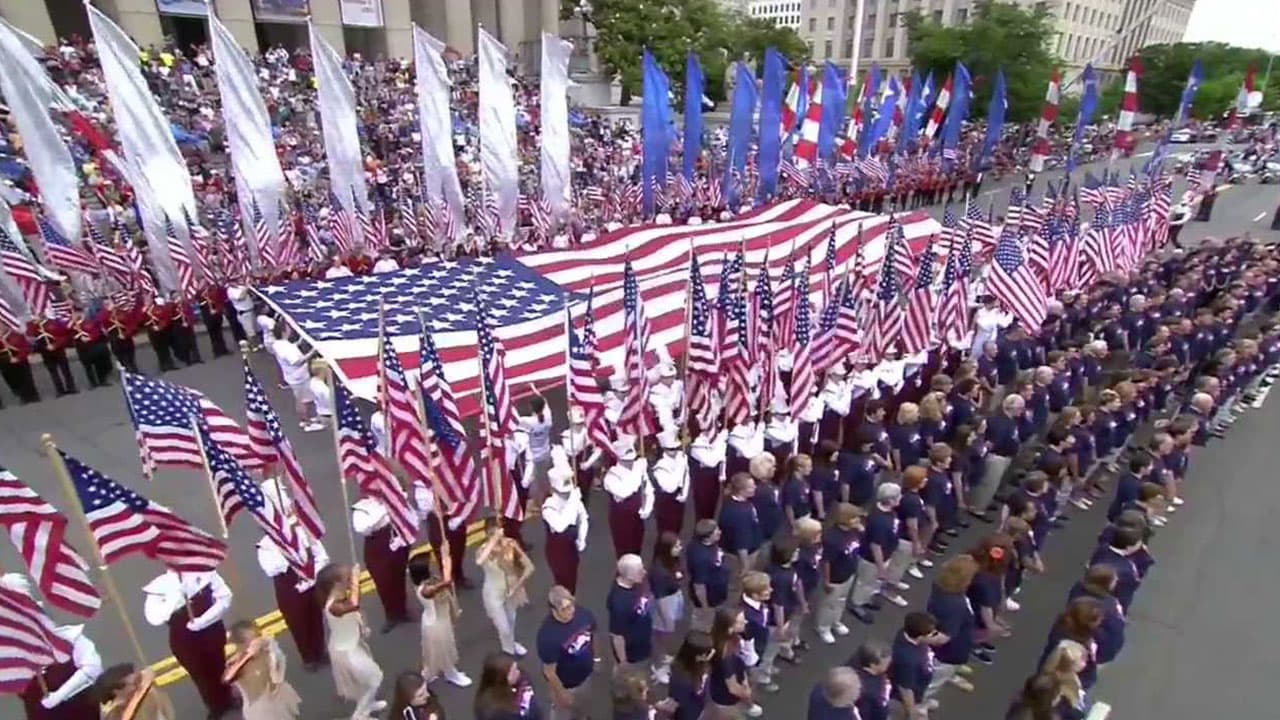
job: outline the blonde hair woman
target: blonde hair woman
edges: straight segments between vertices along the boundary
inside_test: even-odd
[[[386,702],[376,700],[376,694],[383,678],[383,673],[371,654],[366,642],[369,630],[360,608],[360,566],[332,563],[321,570],[316,584],[324,601],[324,617],[328,632],[328,651],[337,694],[356,703],[351,720],[369,720],[386,707]]]
[[[176,720],[177,716],[169,698],[155,686],[155,673],[149,669],[135,671],[132,665],[124,664],[108,668],[97,680],[97,692],[105,701],[102,710],[103,720]]]
[[[456,687],[468,687],[473,683],[468,676],[457,669],[459,655],[456,644],[453,620],[457,610],[450,564],[446,559],[442,564],[442,576],[437,578],[433,572],[431,559],[423,554],[409,560],[408,574],[422,609],[420,621],[420,634],[422,653],[422,677],[429,682],[441,676]],[[448,541],[444,540],[439,557],[448,559],[449,555]]]
[[[1041,669],[1041,673],[1054,679],[1055,688],[1053,705],[1063,717],[1082,715],[1084,708],[1084,691],[1079,674],[1087,665],[1089,651],[1080,643],[1070,640],[1062,640],[1050,653]]]
[[[505,536],[500,523],[496,517],[490,517],[485,520],[485,540],[476,552],[476,562],[483,570],[482,603],[499,636],[500,647],[503,651],[516,657],[523,657],[528,651],[515,640],[516,615],[519,608],[529,603],[525,586],[534,571],[533,563],[517,541]]]
[[[285,656],[273,638],[263,635],[254,622],[246,620],[235,623],[230,632],[231,640],[236,649],[223,674],[224,683],[233,683],[242,700],[241,710],[244,720],[296,720],[299,715],[300,697],[291,685],[284,680]]]

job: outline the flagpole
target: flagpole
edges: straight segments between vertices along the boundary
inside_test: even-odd
[[[280,510],[282,514],[285,513],[286,506],[278,476],[273,483],[274,494]],[[238,346],[246,369],[248,368],[249,356],[249,348],[246,340],[240,340]],[[264,480],[271,476],[267,470],[272,468],[266,468],[263,472]],[[273,469],[279,470],[278,466]]]
[[[344,516],[351,561],[356,562],[360,557],[357,553],[354,538],[354,532],[351,514],[352,504],[349,493],[348,481],[342,470],[343,466],[340,447],[339,418],[336,412],[331,426],[337,463],[339,483],[344,505],[343,517]],[[337,379],[331,366],[328,370],[328,383],[331,397],[336,399]]]
[[[45,433],[41,438],[44,453],[61,485],[70,505],[74,508],[77,517],[89,540],[89,544],[93,549],[97,570],[102,579],[110,601],[115,607],[137,658],[140,667],[146,667],[148,663],[135,628],[127,612],[113,577],[103,558],[100,546],[91,530],[81,502],[76,492],[70,475],[59,453],[52,435]]]
[[[223,515],[217,491],[217,484],[211,468],[201,435],[198,419],[193,417],[191,425],[202,463],[215,512],[219,525],[223,542],[227,545],[226,567],[229,582],[235,592],[242,588],[238,572],[230,551],[229,531],[226,519]]]
[[[566,293],[564,307],[566,336],[565,341],[565,361],[566,365],[565,384],[566,401],[569,424],[568,431],[568,452],[573,470],[575,485],[578,479],[579,467],[578,455],[575,444],[572,416],[572,364],[571,347],[573,328],[573,320],[568,296]]]

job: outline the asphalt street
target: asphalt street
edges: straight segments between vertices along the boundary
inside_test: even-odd
[[[1131,619],[1128,646],[1115,665],[1104,669],[1097,695],[1117,706],[1116,717],[1202,718],[1211,710],[1228,717],[1253,709],[1246,704],[1270,690],[1268,668],[1276,638],[1267,629],[1272,598],[1280,596],[1280,574],[1251,572],[1273,546],[1267,523],[1280,503],[1280,489],[1265,471],[1275,457],[1266,440],[1280,435],[1280,413],[1275,400],[1243,419],[1234,432],[1194,458],[1187,505],[1153,543],[1159,564],[1140,594]],[[50,432],[65,451],[169,507],[210,532],[219,533],[214,504],[203,473],[163,469],[149,485],[141,476],[136,444],[118,386],[54,400],[43,368],[35,368],[46,401],[21,408],[9,400],[0,412],[0,462],[60,508],[71,508],[41,451],[40,436]],[[998,663],[975,674],[976,693],[947,692],[939,718],[997,718],[1040,652],[1050,622],[1079,573],[1103,521],[1100,507],[1053,535],[1047,557],[1049,574],[1028,581],[1013,637],[1001,644]],[[327,549],[337,561],[350,559],[331,433],[301,433],[292,422],[288,395],[275,389],[270,359],[260,355],[252,361],[276,408],[281,412],[328,524]],[[890,640],[904,613],[895,609],[831,647],[815,647],[798,668],[783,670],[781,693],[762,699],[768,718],[801,708],[819,671],[843,660],[867,636]],[[1235,186],[1221,193],[1212,222],[1188,224],[1183,240],[1245,232],[1280,242],[1280,234],[1265,230],[1280,198],[1280,187]],[[270,584],[257,566],[253,546],[261,535],[246,517],[230,530],[231,558],[223,573],[236,595],[229,619],[257,617],[275,609]],[[595,613],[604,632],[604,602],[613,563],[600,492],[590,498],[593,528],[581,572],[581,602]],[[145,626],[140,587],[161,572],[160,566],[135,558],[112,568],[127,614],[139,632],[147,663],[168,657],[164,630]],[[244,417],[239,358],[227,357],[165,375],[166,379],[200,389],[233,416]],[[483,655],[497,648],[496,636],[480,607],[478,590],[462,593],[457,633],[462,669],[476,675]],[[336,700],[328,670],[305,674],[286,634],[280,638],[293,663],[288,675],[304,699],[303,717],[309,719],[344,717],[350,708]],[[372,648],[389,678],[418,664],[417,627],[410,625],[372,638]],[[107,664],[136,661],[116,608],[107,606],[86,625]],[[520,616],[518,637],[529,648],[542,617],[549,573],[538,571],[530,588],[531,605]],[[441,684],[438,692],[451,717],[469,717],[472,692]],[[203,711],[188,681],[167,688],[184,717],[200,717]],[[536,561],[542,564],[542,527],[532,524],[526,531]],[[913,608],[924,606],[928,579],[917,582],[908,596]],[[19,567],[9,543],[0,543],[0,565],[7,570]],[[595,717],[609,717],[608,692],[598,684]],[[0,717],[17,717],[21,711],[11,698],[0,698]],[[382,624],[381,608],[371,598],[365,610],[374,628]],[[81,528],[74,529],[70,538],[88,558],[90,545]],[[1002,203],[1011,180],[983,187]],[[146,347],[138,353],[144,371],[154,364]],[[599,635],[596,653],[608,656],[607,637]],[[525,671],[537,675],[535,663],[527,660]],[[551,403],[563,420],[563,401]],[[952,546],[963,549],[969,537]]]

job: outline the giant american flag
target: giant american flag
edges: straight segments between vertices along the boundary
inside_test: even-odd
[[[7,469],[0,467],[0,524],[6,532],[31,576],[35,579],[41,593],[50,604],[66,612],[82,617],[91,617],[101,605],[101,599],[88,574],[88,565],[65,538],[69,524],[66,517]]]
[[[168,508],[146,498],[64,452],[59,451],[87,520],[89,530],[98,546],[104,562],[109,565],[128,556],[140,554],[153,559],[178,572],[205,572],[213,570],[225,559],[227,548],[224,543],[192,525]]]
[[[623,259],[630,257],[652,331],[652,348],[661,345],[678,354],[684,341],[690,243],[700,258],[709,294],[718,288],[722,253],[735,252],[745,237],[750,240],[747,260],[757,267],[767,260],[771,272],[781,272],[793,247],[798,249],[795,261],[812,252],[837,220],[837,262],[845,268],[856,251],[856,225],[864,223],[865,273],[876,273],[883,253],[886,218],[807,200],[791,200],[759,208],[723,223],[702,226],[650,225],[625,228],[569,250],[553,250],[510,258],[440,262],[380,275],[270,286],[259,290],[263,298],[335,367],[344,384],[365,400],[377,397],[377,305],[386,299],[388,327],[404,367],[412,374],[418,366],[417,310],[424,309],[464,418],[478,412],[479,368],[475,349],[474,318],[462,307],[475,286],[489,309],[489,317],[508,352],[507,375],[513,391],[526,392],[531,382],[555,386],[565,378],[563,308],[567,300],[576,305],[594,284],[596,326],[600,364],[619,368],[623,358]],[[923,213],[898,216],[913,250],[922,249],[925,238],[937,233],[938,223]],[[824,256],[819,248],[812,264],[818,265]]]
[[[246,359],[243,363],[244,383],[246,402],[246,429],[253,451],[265,466],[273,466],[285,477],[293,502],[293,508],[299,521],[312,538],[320,539],[324,534],[325,528],[314,496],[290,441],[284,432],[278,416],[271,406],[261,385]]]
[[[987,280],[989,291],[1028,331],[1033,333],[1038,331],[1044,319],[1047,301],[1043,286],[1036,277],[1030,264],[1026,260],[1022,247],[1012,228],[1006,227],[997,246]]]
[[[381,502],[387,510],[389,519],[394,531],[404,543],[411,544],[418,534],[418,516],[410,506],[386,458],[379,453],[371,433],[360,415],[350,392],[340,382],[334,381],[333,386],[335,417],[335,440],[340,474],[343,482],[354,480],[363,493]]]
[[[476,492],[477,472],[472,448],[463,428],[450,383],[444,373],[443,365],[431,334],[426,331],[424,321],[420,339],[420,357],[419,388],[423,402],[424,416],[438,455],[442,498],[451,515],[468,520],[473,515],[479,499]]]
[[[16,695],[25,691],[32,680],[48,666],[71,661],[72,643],[55,633],[55,624],[29,593],[22,589],[0,584],[0,693]]]
[[[214,439],[249,469],[260,469],[264,464],[253,448],[253,444],[246,432],[220,408],[197,390],[136,374],[124,372],[122,376],[122,386],[126,404],[138,443],[144,477],[150,478],[157,466],[204,468],[204,462],[196,436],[195,426],[198,421],[207,425]]]

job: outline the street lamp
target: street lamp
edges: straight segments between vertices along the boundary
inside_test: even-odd
[[[589,39],[587,26],[593,9],[589,0],[579,0],[574,8],[573,13],[579,17],[581,24],[581,45],[584,56],[589,56]]]

